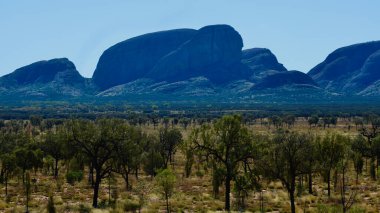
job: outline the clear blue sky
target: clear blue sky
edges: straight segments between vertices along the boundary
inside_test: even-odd
[[[332,50],[345,45],[374,40],[380,40],[380,1],[374,0],[149,0],[66,0],[62,1],[42,0],[1,0],[0,5],[0,75],[4,75],[20,67],[36,61],[60,57],[67,57],[75,63],[78,69],[84,76],[91,77],[99,57],[104,50],[116,43],[131,37],[150,32],[178,28],[199,28],[206,25],[217,24],[230,24],[243,36],[245,48],[258,47],[268,47],[288,69],[294,69],[306,72],[315,65],[323,60]]]

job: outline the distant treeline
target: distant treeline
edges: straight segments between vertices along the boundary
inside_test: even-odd
[[[340,117],[347,117],[364,116],[370,114],[380,114],[380,104],[349,104],[351,103],[340,104],[253,104],[198,102],[158,102],[136,103],[129,103],[125,101],[111,102],[59,102],[55,101],[27,102],[11,102],[0,106],[0,119],[8,120],[11,119],[27,119],[34,114],[46,118],[78,118],[95,119],[99,117],[110,117],[126,119],[140,115],[150,117],[154,116],[176,118],[206,118],[213,119],[222,117],[224,115],[233,113],[243,115],[244,117],[261,118],[273,116],[279,116],[292,115],[296,117],[309,117],[313,115],[317,115],[321,117],[331,116]]]

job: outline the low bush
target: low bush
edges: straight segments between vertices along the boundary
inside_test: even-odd
[[[72,185],[76,182],[80,182],[83,178],[83,172],[81,171],[71,171],[67,173],[66,176],[67,183],[71,184]]]

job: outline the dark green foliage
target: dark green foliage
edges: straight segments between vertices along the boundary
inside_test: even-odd
[[[145,172],[149,175],[154,176],[156,175],[158,170],[165,168],[165,162],[160,152],[158,151],[162,149],[161,143],[160,145],[155,137],[149,137],[147,141],[145,154],[144,152],[143,157],[143,168]]]
[[[314,116],[311,116],[308,120],[309,125],[312,126],[312,125],[316,126],[317,125],[319,121],[319,117],[316,115],[312,115]]]
[[[66,175],[66,179],[68,184],[74,185],[75,182],[79,182],[82,181],[83,177],[83,172],[81,171],[69,171]]]
[[[14,152],[16,159],[16,164],[22,171],[23,179],[23,183],[25,183],[25,173],[26,171],[31,169],[35,166],[38,166],[40,159],[37,159],[37,156],[38,157],[34,151],[26,148],[19,148],[14,151]]]
[[[125,203],[124,204],[123,208],[124,212],[137,212],[140,208],[141,210],[141,207],[139,203],[130,201],[128,201]]]
[[[124,121],[121,120],[113,119],[102,119],[95,122],[86,120],[73,120],[69,125],[70,134],[72,146],[88,158],[95,172],[94,188],[93,203],[93,207],[97,207],[98,203],[98,196],[101,180],[107,176],[112,171],[112,161],[115,157],[115,150],[117,149],[118,145],[122,139]]]
[[[372,148],[371,146],[372,153],[375,157],[376,155],[377,160],[380,160],[380,136],[377,136],[373,141]]]
[[[252,173],[245,173],[247,174],[240,175],[235,177],[234,180],[235,182],[233,191],[234,191],[237,202],[237,206],[239,210],[240,211],[244,211],[246,207],[246,200],[248,197],[250,192],[254,190],[258,190],[260,187],[256,180],[256,178],[254,177],[248,176]]]
[[[374,115],[368,115],[365,118],[366,122],[370,125],[364,126],[359,130],[361,135],[365,137],[366,139],[366,143],[365,147],[368,147],[367,157],[371,158],[370,159],[370,173],[373,180],[376,180],[377,176],[376,171],[377,169],[376,162],[375,162],[379,155],[377,152],[378,152],[377,147],[378,145],[374,143],[376,136],[377,138],[380,133],[380,119],[378,116]]]
[[[192,170],[193,165],[195,160],[195,153],[191,146],[191,142],[187,141],[184,141],[180,147],[182,151],[185,155],[185,166],[184,170],[185,176],[186,178],[190,177]]]
[[[282,118],[283,121],[288,127],[289,128],[293,126],[295,124],[296,118],[294,115],[287,115]]]
[[[174,188],[176,183],[176,177],[174,172],[169,169],[165,169],[161,171],[160,171],[155,178],[157,184],[160,188],[162,194],[165,199],[166,203],[166,208],[167,212],[171,212],[170,207],[169,199],[170,199],[174,192]]]
[[[68,146],[68,134],[64,128],[59,128],[58,130],[54,131],[49,131],[47,132],[43,141],[41,145],[44,152],[54,158],[54,175],[56,179],[58,176],[58,169],[59,171],[58,165],[60,160],[62,160],[69,155]]]
[[[11,178],[17,168],[16,162],[16,158],[14,154],[12,153],[8,154],[3,154],[1,157],[2,167],[1,172],[3,176],[2,177],[2,181],[5,185],[5,194],[7,197],[8,193],[8,182],[9,178]]]
[[[42,122],[43,118],[40,116],[36,115],[32,115],[31,117],[30,115],[30,121],[33,126],[40,126]]]
[[[311,145],[312,137],[306,134],[294,132],[288,132],[280,131],[275,134],[274,138],[268,141],[268,143],[264,144],[262,156],[259,163],[257,165],[266,178],[277,180],[280,180],[285,187],[289,194],[291,205],[291,212],[295,213],[295,198],[294,194],[296,189],[296,178],[301,175],[307,173],[305,167],[308,157],[308,151]]]
[[[333,170],[337,167],[339,162],[344,156],[345,146],[349,146],[348,142],[349,138],[339,134],[328,134],[321,138],[317,139],[316,147],[319,170],[324,180],[328,185],[328,195],[330,198],[330,190],[331,192],[330,186],[331,174]]]
[[[273,116],[269,118],[270,125],[271,123],[274,127],[275,125],[275,128],[280,128],[282,126],[282,122],[283,122],[281,118],[282,117],[277,116]]]
[[[171,129],[165,128],[159,130],[159,142],[162,147],[160,150],[160,152],[164,161],[165,167],[167,167],[169,162],[173,162],[174,155],[176,152],[178,147],[182,142],[182,133],[177,129]]]
[[[329,129],[330,125],[336,125],[337,123],[337,117],[333,117],[329,116],[330,117],[325,117],[322,119],[323,123],[323,127],[326,128],[326,125]]]
[[[79,213],[90,213],[91,212],[91,208],[86,206],[82,204],[80,204],[79,207]]]
[[[351,147],[353,151],[359,153],[364,157],[370,157],[371,155],[371,150],[368,144],[367,143],[365,138],[361,135],[357,135],[352,142]]]
[[[358,153],[353,153],[353,160],[355,171],[356,171],[358,175],[362,173],[363,171],[364,161],[362,155],[361,155]]]
[[[126,190],[130,190],[129,176],[132,171],[137,172],[139,168],[142,161],[143,154],[147,139],[146,135],[139,129],[135,127],[131,126],[126,126],[125,124],[121,140],[118,144],[118,148],[114,151],[117,153],[115,157],[115,167],[113,170],[118,173],[121,174],[125,181],[126,185]]]
[[[199,154],[218,164],[218,167],[224,170],[225,196],[225,210],[230,212],[230,202],[231,182],[236,175],[239,165],[255,157],[254,154],[255,148],[247,128],[242,125],[240,116],[235,115],[233,116],[225,116],[217,121],[212,125],[203,125],[202,127],[198,128],[193,131],[190,139],[193,144],[194,149],[198,151]]]
[[[214,163],[213,162],[212,175],[212,180],[213,194],[214,198],[218,198],[219,196],[219,189],[222,185],[224,180],[225,175],[225,171],[223,169],[216,167],[218,166]]]
[[[364,123],[362,118],[360,118],[356,117],[354,120],[354,122],[357,130],[359,126],[360,127],[362,128]]]

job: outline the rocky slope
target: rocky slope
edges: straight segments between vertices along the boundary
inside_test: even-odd
[[[100,58],[93,76],[93,80],[100,89],[104,90],[114,86],[127,83],[144,77],[162,58],[178,48],[185,42],[192,38],[197,32],[196,30],[188,29],[176,29],[178,30],[173,30],[151,33],[132,38],[116,44],[105,51]]]
[[[320,86],[330,91],[345,94],[364,94],[371,95],[375,94],[380,95],[380,93],[376,92],[379,84],[377,81],[380,79],[380,41],[362,43],[340,48],[331,53],[324,61],[309,71],[308,75],[312,77]]]
[[[96,96],[100,97],[115,97],[119,96],[140,95],[163,94],[171,95],[176,96],[205,96],[214,95],[217,93],[216,88],[207,78],[201,77],[197,77],[195,78],[191,78],[187,80],[174,82],[169,82],[165,81],[157,82],[152,79],[141,79],[121,85],[116,86],[102,92],[101,92]]]
[[[279,72],[267,75],[259,82],[253,88],[257,89],[278,88],[280,88],[279,87],[295,85],[310,87],[311,86],[317,86],[317,85],[313,80],[312,78],[299,71],[286,71],[284,72]]]
[[[87,79],[81,76],[73,63],[66,58],[62,58],[58,59],[54,59],[46,61],[40,61],[20,68],[11,73],[0,78],[0,95],[5,96],[16,96],[21,98],[24,97],[40,97],[59,98],[63,96],[73,97],[74,96],[83,96],[91,93],[95,88],[92,84],[90,79]]]
[[[249,49],[242,51],[242,55],[241,62],[247,66],[248,66],[251,71],[250,78],[251,81],[257,82],[261,80],[265,77],[269,75],[281,72],[284,72],[288,70],[280,63],[278,61],[276,57],[269,49],[263,48],[251,48],[253,49]]]

